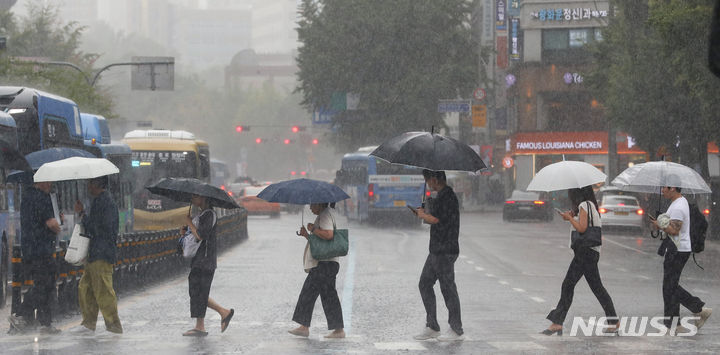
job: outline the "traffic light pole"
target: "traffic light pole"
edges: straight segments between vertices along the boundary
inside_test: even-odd
[[[151,61],[129,62],[114,63],[107,65],[95,72],[92,78],[79,67],[73,63],[58,61],[33,61],[15,60],[11,60],[11,63],[23,65],[35,65],[64,66],[72,68],[76,70],[82,74],[89,86],[93,87],[102,72],[116,66],[128,66],[151,65],[154,70],[154,65],[173,65],[175,62],[167,61]]]

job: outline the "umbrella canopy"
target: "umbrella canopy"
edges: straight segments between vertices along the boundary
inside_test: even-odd
[[[469,146],[452,138],[426,132],[406,132],[383,143],[370,154],[391,163],[408,165],[438,171],[444,170],[465,171],[475,172],[487,168],[481,157]]]
[[[192,178],[164,178],[153,185],[146,187],[151,193],[167,197],[176,201],[189,202],[193,194],[203,196],[209,199],[212,206],[229,209],[240,208],[232,198],[224,191],[205,182]]]
[[[34,175],[34,182],[60,181],[84,179],[89,179],[119,173],[119,169],[109,160],[102,158],[73,157],[43,164]]]
[[[11,170],[17,170],[28,171],[32,169],[26,159],[19,151],[3,140],[0,140],[0,168]]]
[[[68,158],[75,157],[96,158],[94,155],[87,151],[73,148],[50,148],[26,154],[25,158],[32,168],[32,170],[37,170],[44,164]]]
[[[302,178],[279,182],[269,185],[256,196],[269,202],[300,204],[329,203],[340,201],[350,197],[342,189],[335,185],[326,182],[315,180]]]
[[[551,164],[541,169],[535,176],[527,187],[527,191],[545,191],[545,192],[585,187],[586,186],[605,182],[608,176],[592,165],[585,162],[577,161],[563,161]]]
[[[711,189],[700,175],[694,170],[681,164],[664,161],[654,161],[634,165],[626,169],[612,181],[612,184],[623,190],[636,192],[657,193],[661,187],[665,186],[676,187],[680,187],[682,192],[695,193],[711,193]]]

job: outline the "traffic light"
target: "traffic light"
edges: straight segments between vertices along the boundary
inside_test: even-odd
[[[258,138],[255,139],[255,143],[257,144],[261,144],[263,141],[263,139],[258,137]]]
[[[284,139],[284,141],[283,141],[285,145],[289,145],[292,141],[289,139]]]
[[[312,143],[313,145],[317,145],[319,142],[317,138],[313,138],[315,139],[312,139]]]
[[[250,131],[250,127],[249,126],[237,125],[235,128],[236,132],[238,133],[242,133],[248,131]]]
[[[304,126],[298,126],[296,125],[291,127],[291,130],[293,133],[297,133],[301,131],[305,131],[306,129],[306,127]]]

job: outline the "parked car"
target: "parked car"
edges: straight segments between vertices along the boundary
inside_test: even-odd
[[[599,211],[601,215],[602,223],[603,227],[631,227],[641,229],[645,226],[645,213],[638,200],[635,196],[625,195],[613,195],[605,194],[600,202]]]
[[[239,204],[247,210],[249,215],[268,215],[271,217],[276,218],[280,216],[281,210],[280,203],[268,202],[257,197],[257,195],[267,186],[247,186],[242,189],[236,199]]]
[[[510,221],[516,219],[538,219],[544,221],[552,221],[554,216],[554,211],[548,194],[544,193],[515,190],[511,194],[510,198],[506,199],[503,209],[503,221]]]

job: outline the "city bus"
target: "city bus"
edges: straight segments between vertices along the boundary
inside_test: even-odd
[[[22,87],[0,86],[0,111],[4,111],[12,116],[16,123],[17,135],[17,141],[23,143],[18,146],[19,151],[24,155],[40,150],[55,147],[69,147],[82,149],[84,144],[81,119],[78,107],[72,100],[31,88]]]
[[[104,144],[111,144],[111,135],[107,121],[103,116],[81,112],[80,114],[84,140],[86,145],[89,144],[91,145],[95,143]]]
[[[231,182],[230,177],[230,170],[225,162],[217,159],[210,159],[211,173],[211,184],[215,186],[219,187],[225,190],[227,185]]]
[[[5,179],[8,172],[3,166],[0,166],[0,272],[0,308],[4,307],[10,291],[8,282],[9,278],[9,271],[11,268],[11,255],[12,247],[20,233],[20,225],[19,206],[15,201],[15,197],[18,196],[18,185],[7,183]],[[0,138],[13,147],[17,147],[16,125],[14,119],[7,113],[0,111]]]
[[[381,159],[368,155],[377,147],[362,147],[357,152],[345,154],[341,162],[341,168],[336,174],[336,184],[342,188],[351,198],[338,205],[341,211],[349,219],[361,221],[375,221],[381,216],[412,217],[412,212],[405,206],[419,207],[422,203],[424,187],[424,181],[421,169],[414,167],[389,163]]]
[[[189,132],[177,130],[134,130],[125,134],[123,142],[131,148],[132,152],[131,164],[134,177],[132,200],[134,211],[133,221],[135,230],[159,230],[178,227],[184,224],[184,217],[188,212],[189,202],[178,202],[168,198],[150,193],[145,187],[153,184],[165,177],[174,177],[195,178],[210,183],[210,156],[208,144],[201,140],[196,139],[195,135]]]

